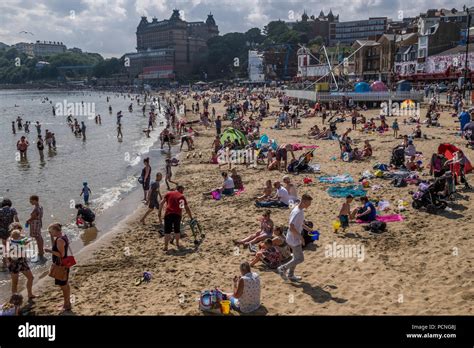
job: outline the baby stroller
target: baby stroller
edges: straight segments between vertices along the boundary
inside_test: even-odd
[[[396,146],[392,151],[392,156],[390,162],[390,164],[396,167],[404,167],[405,165],[405,150],[403,146]]]
[[[445,189],[444,188],[445,182],[443,182],[444,178],[438,178],[435,182],[431,184],[421,183],[417,192],[414,193],[412,199],[413,197],[412,207],[415,209],[420,209],[426,207],[428,213],[435,213],[439,210],[444,210],[447,206],[447,201],[443,200],[439,192]]]
[[[288,165],[288,172],[293,173],[298,173],[308,171],[312,170],[311,169],[309,165],[314,156],[313,151],[314,153],[314,149],[311,150],[301,155],[300,156],[299,158]]]
[[[472,130],[468,130],[464,132],[464,137],[468,142],[466,146],[469,148],[470,146],[473,150],[474,148],[474,132]]]

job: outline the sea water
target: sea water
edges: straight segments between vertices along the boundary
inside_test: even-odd
[[[143,103],[143,96],[139,96],[141,105],[127,95],[110,92],[45,90],[39,91],[16,90],[0,90],[0,178],[0,198],[9,198],[13,203],[13,207],[18,211],[20,222],[24,224],[32,209],[28,199],[32,195],[38,195],[44,210],[43,227],[43,236],[48,243],[49,239],[46,229],[49,223],[54,222],[62,223],[69,238],[78,241],[82,232],[74,226],[75,217],[77,212],[73,205],[84,202],[80,195],[84,181],[92,191],[89,201],[98,218],[116,205],[139,186],[137,179],[141,172],[143,159],[153,153],[151,165],[154,173],[163,160],[165,153],[154,151],[161,129],[155,129],[147,139],[143,131],[148,125],[149,104],[144,116],[142,111]],[[36,146],[37,136],[36,121],[40,121],[43,138],[47,129],[55,134],[57,151],[49,151],[45,142],[44,161],[40,161],[40,156]],[[86,140],[74,135],[67,123],[66,119],[70,111],[81,125],[82,120],[86,126]],[[21,136],[26,136],[29,142],[27,161],[19,161],[16,146]],[[16,136],[12,132],[12,123],[19,116],[23,119],[23,126],[27,120],[31,122],[29,135],[23,130],[16,129]],[[116,115],[119,110],[125,116],[121,117],[123,140],[117,141],[117,120]],[[131,213],[131,211],[114,213],[114,219],[118,220]],[[96,124],[94,114],[101,114],[102,125]],[[0,284],[9,278],[7,273],[0,274]],[[164,114],[158,113],[157,125],[164,121]],[[57,111],[54,117],[52,109],[53,105]],[[130,104],[134,105],[131,113],[128,108]],[[113,107],[109,114],[109,105]]]

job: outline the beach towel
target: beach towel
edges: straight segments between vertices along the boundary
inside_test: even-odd
[[[404,221],[404,219],[402,215],[398,214],[392,214],[390,215],[382,215],[381,217],[379,214],[376,218],[377,221],[388,223],[391,222],[395,222]],[[357,223],[361,224],[368,223],[368,222],[360,220],[356,220]]]
[[[319,182],[324,183],[334,184],[343,183],[353,183],[354,181],[354,179],[348,174],[341,174],[343,175],[331,176],[323,176],[319,177]]]
[[[293,148],[293,151],[297,151],[305,149],[315,149],[319,147],[320,146],[314,145],[305,145],[298,143],[294,143],[296,144],[291,144]]]
[[[351,185],[353,186],[337,186],[329,187],[327,191],[330,196],[333,197],[340,198],[344,198],[348,196],[348,195],[352,195],[354,197],[361,197],[366,196],[366,192],[362,187],[361,185],[357,186]]]

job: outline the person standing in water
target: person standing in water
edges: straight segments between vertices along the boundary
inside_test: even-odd
[[[118,123],[117,128],[117,139],[118,137],[120,141],[121,140],[123,139],[122,129],[122,127],[121,123]]]
[[[37,122],[36,120],[35,128],[36,126],[37,134],[40,135],[41,135],[41,125],[38,120]]]
[[[86,140],[86,126],[84,122],[85,121],[81,121],[81,131],[83,139],[84,140]]]
[[[20,160],[23,161],[23,160],[26,161],[27,159],[27,151],[29,144],[29,143],[25,136],[24,137],[23,135],[17,143],[17,149],[20,153]]]
[[[37,244],[38,250],[38,260],[41,261],[44,257],[44,242],[43,238],[41,234],[42,223],[43,213],[43,207],[39,203],[39,197],[36,195],[32,195],[29,200],[31,205],[33,205],[33,209],[30,215],[30,217],[26,222],[25,227],[29,227],[30,233],[30,237],[35,239]]]
[[[25,122],[25,125],[24,130],[26,134],[29,134],[30,132],[29,125],[30,127],[30,121],[26,121],[28,122]]]
[[[146,201],[147,200],[148,192],[150,186],[151,174],[151,167],[149,162],[149,158],[148,157],[144,159],[144,167],[142,170],[140,180],[143,188],[144,194],[144,199],[142,200]]]
[[[13,135],[16,135],[15,123],[16,122],[12,121],[12,131]]]
[[[44,142],[41,135],[38,135],[37,146],[37,148],[39,152],[40,157],[40,161],[43,162],[44,160]]]
[[[89,195],[92,193],[90,188],[88,187],[88,183],[84,181],[83,186],[80,196],[84,196],[83,197],[85,205],[89,205]]]

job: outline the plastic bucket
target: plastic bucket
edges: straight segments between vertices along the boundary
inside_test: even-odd
[[[230,300],[221,300],[220,302],[221,312],[222,314],[227,315],[230,313],[230,308],[231,304]]]
[[[313,241],[319,240],[320,233],[317,231],[313,231],[309,233],[308,232],[308,236],[310,236]]]

